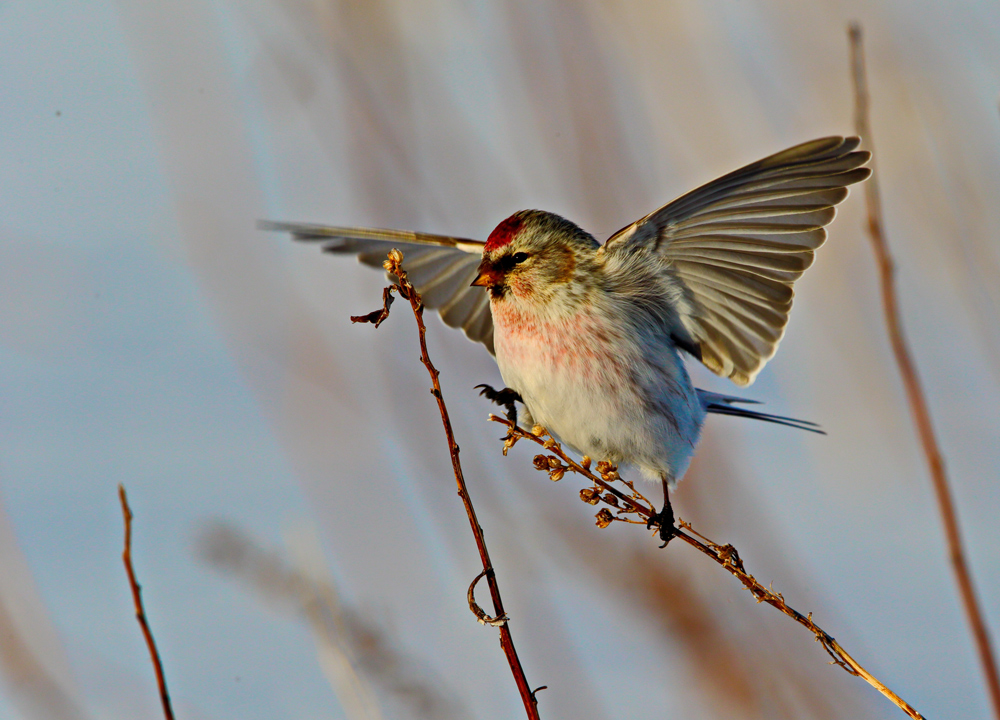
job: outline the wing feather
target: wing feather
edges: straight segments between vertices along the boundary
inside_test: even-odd
[[[702,362],[711,370],[744,386],[750,383],[776,350],[786,327],[793,296],[792,285],[813,262],[815,250],[826,240],[825,228],[835,217],[835,207],[848,196],[847,186],[867,179],[869,152],[858,150],[859,138],[828,137],[798,145],[734,171],[683,196],[614,234],[602,249],[607,255],[652,252],[661,256],[668,286],[679,288],[685,302],[678,303],[679,321],[698,349]]]
[[[262,230],[288,232],[298,241],[318,244],[324,252],[340,254],[355,254],[362,263],[380,269],[388,252],[394,247],[403,251],[405,268],[411,282],[420,294],[426,307],[439,310],[443,321],[451,327],[460,327],[471,340],[484,343],[490,354],[494,353],[492,320],[486,291],[480,287],[472,287],[482,255],[483,243],[469,239],[415,232],[367,228],[339,227],[294,223],[262,221],[257,225]]]
[[[685,280],[693,289],[696,285],[715,289],[737,297],[743,297],[749,300],[759,300],[769,307],[787,311],[792,303],[793,292],[789,286],[779,281],[772,281],[765,278],[744,276],[728,269],[701,264],[693,264],[688,269]]]

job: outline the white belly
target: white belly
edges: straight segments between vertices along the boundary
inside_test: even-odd
[[[669,341],[631,343],[623,339],[622,328],[614,323],[582,312],[565,321],[536,321],[512,310],[507,302],[499,301],[509,307],[494,307],[495,345],[498,365],[506,385],[519,393],[534,422],[546,428],[572,449],[596,459],[635,465],[650,479],[665,477],[675,483],[688,467],[705,413],[677,353]]]

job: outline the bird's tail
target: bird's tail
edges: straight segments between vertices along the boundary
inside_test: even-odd
[[[755,419],[821,434],[827,434],[816,423],[782,416],[773,415],[735,406],[735,404],[761,404],[757,401],[734,397],[697,389],[698,395],[704,409],[708,413],[735,416]]]

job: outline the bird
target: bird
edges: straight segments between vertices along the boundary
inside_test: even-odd
[[[380,268],[389,250],[396,247],[404,253],[403,266],[427,308],[437,309],[446,325],[459,328],[494,355],[506,388],[479,386],[488,398],[508,409],[508,417],[528,428],[539,425],[580,455],[637,468],[645,478],[662,483],[664,504],[650,519],[664,545],[677,533],[669,495],[687,470],[707,414],[734,415],[822,433],[815,423],[755,411],[742,406],[756,401],[695,388],[684,363],[687,355],[741,387],[750,385],[778,347],[789,318],[795,282],[810,265],[849,186],[868,178],[870,153],[859,149],[860,138],[833,136],[799,144],[745,166],[693,190],[615,232],[602,244],[575,223],[545,210],[519,210],[499,223],[485,241],[418,232],[263,221],[260,229],[284,232],[333,254],[356,254],[363,263]]]

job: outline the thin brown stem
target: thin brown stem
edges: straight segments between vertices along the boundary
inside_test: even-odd
[[[513,642],[494,569],[491,562],[481,526],[478,521],[466,484],[459,457],[460,449],[455,439],[448,411],[445,404],[439,380],[439,372],[430,360],[426,343],[426,329],[423,319],[423,307],[420,296],[410,282],[402,266],[403,256],[399,250],[393,249],[384,265],[387,271],[398,279],[395,290],[409,302],[417,324],[422,361],[430,376],[432,385],[431,393],[436,399],[444,428],[459,496],[463,502],[478,549],[494,607],[494,620],[499,627],[501,646],[509,664],[529,720],[539,720],[537,700],[527,681]],[[379,311],[352,319],[357,322],[381,322],[388,313],[391,296],[388,290],[384,294],[384,313]],[[470,587],[470,608],[474,604]]]
[[[589,458],[580,463],[569,457],[558,443],[543,428],[537,427],[529,433],[503,418],[491,414],[490,419],[506,426],[508,430],[504,448],[505,454],[518,440],[527,439],[541,446],[551,454],[535,456],[534,464],[537,469],[548,472],[553,480],[561,479],[567,471],[582,475],[603,491],[605,495],[586,490],[581,492],[581,499],[591,504],[602,502],[614,508],[617,516],[603,508],[597,515],[599,527],[605,527],[613,520],[626,520],[622,515],[634,514],[647,519],[656,514],[652,504],[619,476],[616,469],[606,463],[598,463],[597,474],[591,470]],[[783,596],[764,586],[746,570],[737,550],[731,544],[721,545],[696,532],[689,523],[679,520],[680,527],[675,535],[716,562],[738,579],[757,601],[769,604],[808,629],[821,644],[834,663],[850,674],[862,678],[912,718],[922,720],[923,716],[858,663],[833,637],[814,622],[811,614],[804,615],[787,604]],[[629,491],[623,492],[613,486],[620,481]]]
[[[879,271],[882,301],[888,334],[903,383],[912,415],[930,473],[945,533],[950,561],[979,658],[995,717],[1000,720],[1000,680],[988,630],[978,603],[971,573],[964,552],[957,513],[954,506],[943,459],[933,427],[929,410],[914,363],[906,342],[900,317],[894,279],[894,266],[887,242],[882,215],[877,172],[865,184],[865,194],[868,213],[867,226]],[[849,28],[852,76],[854,81],[856,131],[864,140],[869,151],[874,151],[869,116],[869,101],[861,26],[853,22]]]
[[[166,720],[175,720],[171,705],[162,664],[153,635],[147,620],[141,595],[141,587],[137,581],[133,567],[131,555],[131,527],[133,516],[128,503],[125,489],[123,484],[119,484],[118,488],[124,521],[124,547],[122,558],[127,574],[135,608],[136,617],[141,629],[152,660],[164,714]]]

